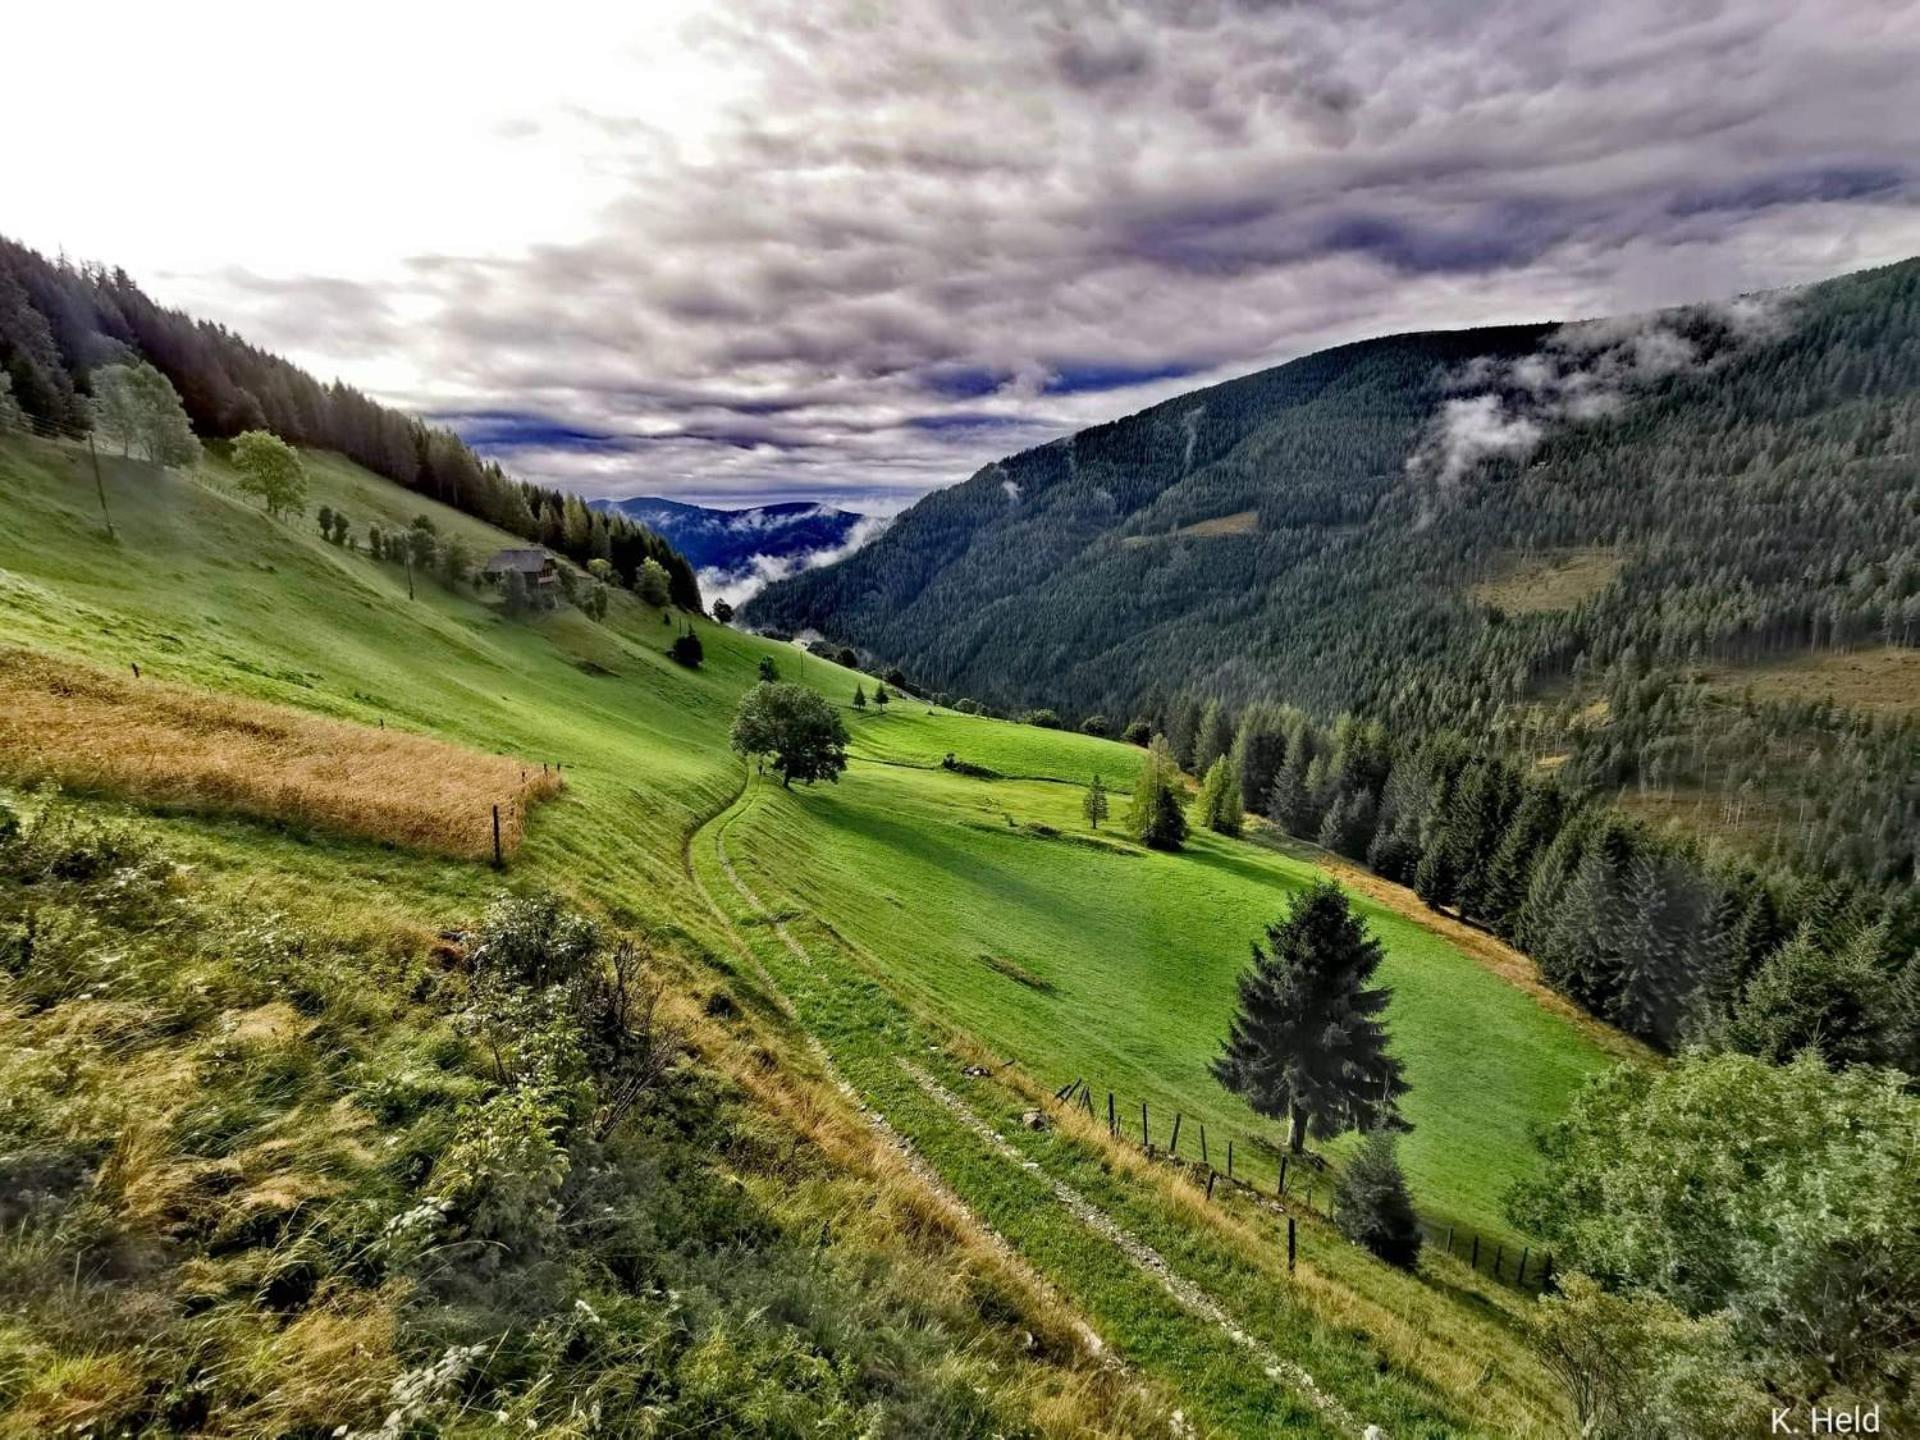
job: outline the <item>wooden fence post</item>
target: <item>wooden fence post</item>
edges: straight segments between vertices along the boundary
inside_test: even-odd
[[[1208,1153],[1207,1136],[1205,1124],[1201,1121],[1200,1128],[1201,1157],[1204,1164],[1210,1165],[1210,1159]]]
[[[1530,1247],[1523,1246],[1523,1250],[1520,1259],[1517,1275],[1517,1283],[1524,1285],[1526,1266],[1530,1251]]]
[[[1447,1229],[1446,1248],[1447,1255],[1451,1257],[1454,1252],[1454,1226],[1450,1224]]]
[[[1208,1179],[1206,1193],[1206,1199],[1210,1202],[1218,1172],[1209,1169]]]
[[[1288,1273],[1293,1273],[1295,1267],[1296,1251],[1296,1220],[1290,1213],[1287,1221]]]
[[[1117,1136],[1117,1124],[1114,1094],[1110,1090],[1108,1099],[1109,1125],[1110,1135]]]
[[[1287,1171],[1289,1156],[1283,1153],[1281,1157],[1277,1186],[1277,1194],[1285,1196]]]
[[[1177,1155],[1177,1146],[1182,1118],[1180,1112],[1176,1112],[1175,1120],[1173,1125],[1169,1148],[1169,1153]]]
[[[502,868],[503,862],[499,807],[496,803],[492,808],[493,863],[495,868]]]
[[[1493,1274],[1496,1280],[1500,1278],[1501,1266],[1504,1248],[1503,1241],[1496,1246],[1496,1255],[1493,1264]]]
[[[1470,1264],[1471,1268],[1477,1272],[1478,1257],[1480,1246],[1480,1238],[1475,1234],[1472,1243],[1472,1250]]]
[[[1151,1145],[1148,1118],[1148,1104],[1143,1099],[1141,1106],[1142,1139],[1143,1149],[1151,1156]]]
[[[1230,1138],[1228,1142],[1227,1159],[1227,1176],[1231,1180],[1234,1174],[1234,1147],[1233,1140]]]

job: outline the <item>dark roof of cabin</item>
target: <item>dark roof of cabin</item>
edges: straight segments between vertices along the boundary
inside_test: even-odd
[[[545,551],[538,549],[503,549],[486,562],[484,569],[488,572],[518,571],[524,573],[540,573],[553,564],[552,557]]]

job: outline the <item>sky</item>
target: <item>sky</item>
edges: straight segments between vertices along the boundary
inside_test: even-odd
[[[0,230],[40,249],[123,266],[152,293],[399,406],[441,419],[521,474],[592,495],[655,494],[725,506],[801,498],[885,515],[1003,455],[1217,380],[1359,337],[1415,329],[1621,313],[1801,283],[1920,252],[1920,4],[1864,0],[1363,0],[969,4],[922,0],[736,0],[502,7],[347,2],[327,8],[108,4],[30,7],[7,20],[10,110],[37,117],[51,143],[14,145],[0,190]]]

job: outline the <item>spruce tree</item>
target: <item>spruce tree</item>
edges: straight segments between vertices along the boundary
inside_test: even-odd
[[[1388,1263],[1410,1270],[1416,1265],[1422,1242],[1418,1221],[1398,1158],[1396,1137],[1384,1127],[1371,1130],[1357,1152],[1341,1172],[1334,1191],[1335,1225],[1345,1236]]]
[[[1503,937],[1512,940],[1533,868],[1552,842],[1563,813],[1561,792],[1554,785],[1526,784],[1518,806],[1494,850],[1479,897],[1480,908],[1488,924]]]
[[[1231,751],[1235,738],[1232,716],[1218,699],[1208,701],[1203,711],[1196,733],[1193,773],[1204,776],[1215,763]]]
[[[853,706],[856,710],[863,711],[867,708],[867,697],[863,686],[857,682],[852,701]]]
[[[1213,1077],[1263,1115],[1289,1120],[1291,1150],[1301,1153],[1308,1133],[1324,1139],[1351,1129],[1400,1124],[1396,1100],[1407,1091],[1400,1062],[1387,1053],[1388,1033],[1380,1017],[1392,994],[1386,987],[1368,987],[1384,953],[1338,886],[1324,880],[1295,895],[1284,919],[1267,929],[1265,949],[1255,941],[1251,964],[1239,980],[1237,1009],[1222,1053],[1212,1066]]]
[[[1255,812],[1266,813],[1273,781],[1285,759],[1287,743],[1285,712],[1268,702],[1249,706],[1243,713],[1232,753],[1238,774],[1244,805]]]

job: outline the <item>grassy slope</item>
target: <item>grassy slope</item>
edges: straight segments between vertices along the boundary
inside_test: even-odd
[[[691,675],[663,656],[674,630],[624,596],[604,628],[571,612],[513,625],[471,596],[423,579],[409,603],[403,573],[321,544],[309,529],[275,524],[223,489],[217,461],[201,485],[114,463],[107,482],[121,544],[101,539],[90,483],[72,454],[0,438],[0,637],[359,720],[433,731],[470,744],[566,762],[569,791],[539,815],[514,874],[590,894],[618,914],[720,952],[682,860],[686,836],[725,806],[740,779],[723,743],[727,719],[763,655],[844,703],[859,677],[812,657],[700,622],[708,663]],[[788,795],[767,784],[734,833],[735,858],[769,891],[813,902],[880,974],[1042,1074],[1056,1068],[1222,1125],[1254,1123],[1203,1077],[1245,945],[1309,869],[1253,846],[1206,840],[1185,857],[1148,857],[1013,831],[1006,820],[1078,829],[1079,784],[1096,771],[1126,785],[1138,752],[1110,743],[904,705],[887,716],[852,717],[858,760],[842,785]],[[1425,1207],[1487,1221],[1526,1122],[1547,1115],[1598,1056],[1563,1025],[1415,927],[1379,915],[1397,987],[1396,1036],[1415,1073],[1417,1131],[1408,1150]],[[177,827],[178,841],[214,867],[324,894],[345,883],[407,903],[464,913],[496,881],[475,868],[230,819]],[[482,526],[324,457],[315,457],[311,502],[396,524],[424,511],[482,552],[501,540]],[[1042,778],[984,783],[936,769],[947,751],[1007,775]],[[1047,997],[980,964],[979,954],[1002,955],[1055,986]],[[942,1132],[928,1119],[914,1139],[936,1152]],[[1359,1265],[1351,1284],[1386,1285],[1374,1266]]]
[[[1319,871],[1262,847],[1204,834],[1176,857],[1089,841],[1077,787],[1031,782],[986,783],[945,773],[857,763],[836,790],[774,798],[756,809],[736,848],[763,896],[787,895],[826,917],[928,1008],[948,1016],[1058,1086],[1083,1075],[1097,1091],[1118,1091],[1126,1124],[1137,1134],[1139,1100],[1148,1101],[1154,1136],[1164,1143],[1174,1110],[1208,1125],[1216,1164],[1226,1135],[1240,1136],[1236,1167],[1271,1186],[1277,1160],[1248,1154],[1246,1137],[1284,1135],[1219,1088],[1205,1072],[1223,1033],[1250,942]],[[1607,1062],[1602,1052],[1566,1022],[1423,928],[1363,898],[1359,905],[1388,952],[1381,977],[1396,993],[1387,1015],[1412,1085],[1403,1155],[1425,1216],[1503,1235],[1500,1195],[1528,1162],[1527,1128],[1556,1114],[1582,1079]],[[920,715],[917,723],[967,759],[1007,742],[984,723],[957,716],[943,726]],[[921,737],[900,740],[902,715],[856,720],[857,750],[909,751]],[[1065,768],[1118,768],[1131,757],[1091,740]],[[1065,751],[1067,737],[1048,737],[1045,746]],[[1061,831],[1055,839],[1034,832],[1035,823]]]

